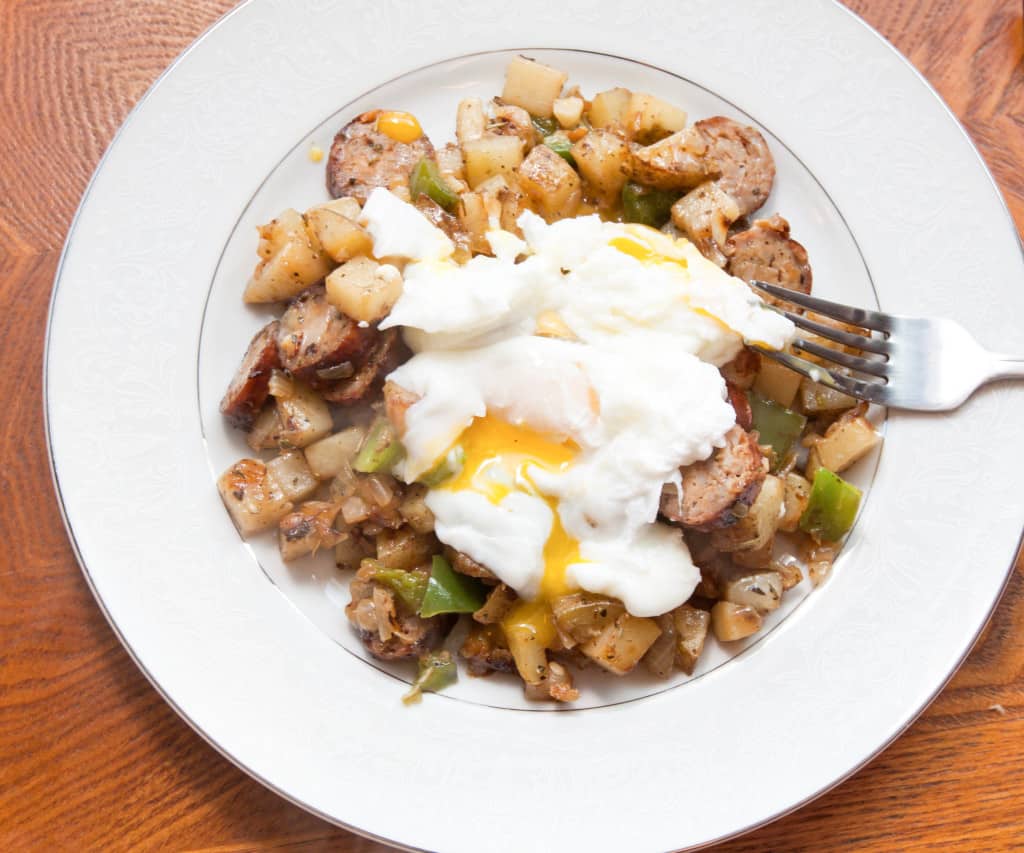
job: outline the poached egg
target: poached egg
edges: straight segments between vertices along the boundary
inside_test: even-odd
[[[408,483],[440,470],[449,475],[427,493],[438,538],[484,565],[524,600],[512,618],[526,619],[549,599],[578,589],[617,597],[634,616],[658,616],[687,601],[700,578],[679,529],[656,522],[662,486],[680,482],[679,468],[709,457],[736,421],[718,368],[736,356],[746,340],[783,348],[795,333],[791,321],[771,310],[746,285],[704,258],[693,244],[640,225],[605,222],[595,215],[549,223],[527,211],[517,220],[524,238],[496,229],[487,234],[495,254],[455,263],[451,241],[411,206],[384,189],[376,189],[363,208],[362,220],[374,241],[376,257],[406,258],[403,293],[380,327],[399,326],[415,355],[387,378],[418,397],[405,413],[405,458],[395,472]]]

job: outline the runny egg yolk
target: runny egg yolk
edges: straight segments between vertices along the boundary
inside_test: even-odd
[[[555,629],[548,602],[555,597],[567,594],[575,589],[566,581],[566,569],[572,564],[582,562],[579,542],[568,534],[561,523],[556,500],[539,492],[528,473],[533,466],[552,473],[562,473],[571,466],[579,448],[571,441],[560,442],[525,426],[515,425],[494,417],[486,416],[475,420],[461,435],[458,442],[464,453],[463,469],[440,488],[454,491],[471,490],[483,495],[496,505],[515,490],[543,499],[552,511],[553,523],[543,551],[544,569],[539,596],[531,601],[520,601],[502,623],[506,633],[513,631],[528,632],[547,647],[555,640]]]
[[[396,111],[383,111],[376,118],[376,129],[393,140],[404,143],[410,143],[420,138],[423,133],[421,126],[415,116],[408,112]]]
[[[611,247],[646,264],[665,263],[676,264],[683,268],[688,268],[687,259],[672,238],[648,226],[636,224],[625,225],[626,234],[612,238],[608,243]]]

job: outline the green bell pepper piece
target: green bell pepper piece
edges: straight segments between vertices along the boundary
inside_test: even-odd
[[[817,541],[835,542],[841,539],[851,528],[855,519],[863,492],[826,468],[817,468],[807,506],[799,521],[799,528],[808,533]]]
[[[435,488],[460,473],[463,467],[465,459],[465,453],[461,445],[457,445],[447,454],[430,470],[420,476],[419,481],[430,488]]]
[[[362,473],[373,473],[389,469],[404,456],[405,452],[394,427],[386,418],[380,417],[372,425],[353,463],[353,470]]]
[[[451,188],[444,179],[435,161],[428,157],[424,157],[417,163],[412,172],[410,180],[410,193],[414,202],[421,194],[426,195],[451,214],[456,208],[459,202],[459,197]]]
[[[531,121],[538,134],[543,138],[550,136],[558,129],[558,122],[553,118],[547,118],[531,115]]]
[[[564,159],[574,168],[576,168],[576,162],[571,152],[572,144],[568,139],[563,136],[558,136],[555,135],[546,137],[543,141],[545,145]]]
[[[407,705],[421,701],[423,692],[437,692],[457,681],[457,666],[449,651],[443,650],[438,652],[429,652],[420,657],[418,663],[418,675],[410,690],[402,698],[403,703]]]
[[[372,579],[385,585],[398,595],[413,611],[418,611],[423,602],[428,583],[428,575],[425,571],[415,570],[401,570],[388,567],[376,560],[367,559],[362,562],[361,567],[372,566]]]
[[[622,191],[623,221],[637,223],[656,228],[663,226],[669,219],[672,205],[680,198],[680,193],[652,188],[630,181],[625,184]]]
[[[773,453],[772,471],[777,470],[787,457],[806,426],[806,417],[752,391],[747,392],[752,415],[752,428],[759,432],[759,444],[771,446]]]
[[[484,603],[486,597],[482,585],[476,580],[455,572],[443,556],[433,556],[432,568],[419,613],[423,618],[448,613],[472,613],[479,609]]]

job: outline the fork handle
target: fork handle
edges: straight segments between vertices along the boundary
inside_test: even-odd
[[[1024,358],[993,354],[993,366],[989,381],[1004,379],[1024,378]]]

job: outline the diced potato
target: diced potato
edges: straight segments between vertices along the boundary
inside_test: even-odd
[[[582,98],[575,96],[556,99],[553,104],[553,114],[561,127],[565,129],[571,129],[580,124],[584,107],[584,102]]]
[[[315,206],[312,210],[329,210],[337,214],[353,221],[357,221],[361,214],[362,208],[359,202],[356,198],[349,196],[344,196]],[[307,211],[307,214],[312,211]]]
[[[246,437],[246,442],[251,449],[255,451],[278,448],[278,438],[281,426],[276,407],[272,405],[263,409],[257,417],[253,426]]]
[[[787,408],[791,408],[795,397],[803,379],[801,375],[780,363],[764,357],[761,361],[760,369],[753,385],[753,390],[765,398],[773,401]]]
[[[772,475],[767,475],[755,500],[746,514],[734,524],[714,531],[711,537],[712,544],[717,550],[726,552],[755,551],[771,544],[779,525],[785,489],[781,479]]]
[[[464,145],[468,142],[479,139],[484,133],[486,128],[486,119],[481,98],[467,98],[460,101],[457,108],[456,127],[456,136],[460,145]]]
[[[852,408],[857,404],[857,400],[839,391],[813,381],[809,378],[804,378],[801,382],[798,395],[800,407],[807,414],[817,414],[825,412],[836,412]],[[838,372],[843,368],[831,368]]]
[[[537,212],[549,222],[575,215],[582,199],[582,185],[578,174],[564,159],[547,146],[541,145],[534,148],[517,170],[519,185]]]
[[[341,263],[353,257],[372,253],[374,243],[368,232],[351,219],[325,205],[311,209],[306,215],[307,225],[319,242],[324,252],[335,262]]]
[[[312,284],[324,278],[331,269],[331,263],[322,250],[315,236],[308,231],[303,216],[294,210],[288,209],[281,213],[276,219],[260,228],[260,240],[258,251],[262,259],[255,269],[246,287],[243,298],[246,303],[261,303],[289,300]]]
[[[676,633],[676,664],[685,673],[692,675],[699,657],[703,649],[711,619],[710,612],[685,604],[672,612]]]
[[[467,182],[473,190],[488,179],[497,175],[510,175],[524,160],[522,141],[516,136],[504,136],[492,134],[486,134],[476,139],[468,141],[462,145]]]
[[[538,139],[538,132],[534,127],[530,114],[521,107],[510,104],[495,104],[493,111],[493,118],[488,125],[488,130],[499,135],[514,135],[522,141],[524,153],[530,151]]]
[[[780,520],[779,529],[786,532],[793,532],[797,530],[799,521],[808,503],[812,484],[805,478],[794,472],[788,472],[783,479],[784,488],[783,509],[783,514]]]
[[[365,430],[360,427],[350,427],[311,444],[304,449],[305,458],[312,475],[320,480],[328,480],[335,477],[351,464],[365,436]]]
[[[508,615],[518,598],[515,591],[502,582],[491,590],[483,606],[473,613],[473,620],[481,624],[494,624],[499,623]]]
[[[719,266],[724,268],[728,260],[724,252],[729,226],[741,215],[736,200],[722,189],[718,181],[706,181],[690,191],[672,205],[671,212],[672,223],[692,241],[703,254]]]
[[[625,613],[624,605],[618,600],[597,594],[581,592],[557,597],[552,602],[551,607],[559,629],[578,643],[594,640],[604,632],[617,618]]]
[[[654,142],[685,128],[687,115],[684,110],[652,95],[639,93],[632,93],[625,117],[625,128],[629,138],[644,146]]]
[[[518,672],[527,684],[539,684],[547,678],[548,666],[545,642],[531,621],[516,619],[514,624],[503,626],[505,635]]]
[[[726,601],[741,605],[749,605],[763,612],[774,611],[781,603],[783,588],[783,580],[781,575],[774,571],[761,571],[732,578],[722,586],[722,598]]]
[[[659,678],[668,678],[675,668],[677,643],[675,623],[671,613],[666,613],[654,618],[662,632],[644,656],[643,662],[648,671],[653,675]]]
[[[435,523],[434,515],[426,505],[425,500],[427,488],[420,484],[413,484],[407,487],[406,493],[401,502],[398,509],[401,517],[412,529],[418,533],[424,534],[433,532]]]
[[[835,473],[840,473],[867,454],[881,442],[881,437],[867,418],[860,414],[851,416],[846,414],[829,427],[824,436],[815,440],[812,449],[817,458],[817,465],[822,466]]]
[[[268,471],[281,487],[287,499],[294,502],[302,501],[310,497],[315,491],[319,483],[308,465],[305,457],[301,451],[294,450],[285,452],[266,463]]]
[[[283,560],[290,561],[317,551],[322,547],[335,547],[346,535],[338,531],[333,526],[339,510],[338,504],[332,502],[310,501],[299,506],[296,511],[288,514],[281,519],[278,526],[278,538],[279,550]]]
[[[650,618],[635,617],[628,613],[622,613],[596,637],[580,645],[580,650],[587,656],[603,668],[617,675],[623,675],[631,671],[661,634],[661,630],[655,620]]]
[[[616,134],[605,130],[592,130],[574,144],[571,151],[580,173],[587,182],[598,202],[603,207],[610,207],[617,204],[623,187],[628,179],[628,170],[630,158],[630,151],[626,142]]]
[[[357,321],[374,322],[386,316],[401,295],[403,282],[400,272],[392,264],[383,264],[364,256],[358,256],[344,263],[328,276],[325,283],[328,301],[343,313]]]
[[[628,89],[622,88],[616,88],[596,94],[592,101],[588,115],[591,126],[597,128],[608,128],[613,127],[624,128],[632,97],[632,93]]]
[[[761,628],[763,621],[761,613],[752,606],[725,601],[719,601],[711,608],[711,627],[718,641],[728,642],[743,639],[757,632]]]
[[[280,428],[277,437],[277,444],[282,447],[293,448],[302,448],[328,435],[333,428],[333,419],[327,405],[317,392],[304,383],[275,370],[270,379],[270,393],[275,399]]]
[[[631,178],[645,185],[667,190],[685,190],[695,187],[709,179],[717,178],[721,169],[716,161],[707,157],[707,140],[692,125],[655,143],[633,150],[630,166]]]
[[[408,570],[429,562],[432,556],[438,552],[437,540],[431,535],[416,533],[411,527],[403,527],[393,531],[384,531],[376,536],[376,558],[387,567],[395,569]]]
[[[559,96],[568,77],[566,73],[518,55],[508,64],[501,101],[521,107],[532,115],[547,118],[552,116],[554,102]]]
[[[222,474],[218,481],[218,490],[237,528],[244,537],[273,526],[292,509],[293,505],[286,497],[279,483],[271,476],[264,462],[254,459],[241,459]]]
[[[339,542],[335,548],[335,561],[338,568],[345,570],[353,570],[358,569],[361,562],[365,558],[373,556],[376,550],[372,541],[349,530],[347,537]]]
[[[489,242],[485,236],[490,227],[487,208],[480,192],[463,192],[460,196],[460,203],[458,211],[458,217],[460,224],[469,236],[470,240],[470,248],[474,253],[492,254],[492,250]]]

